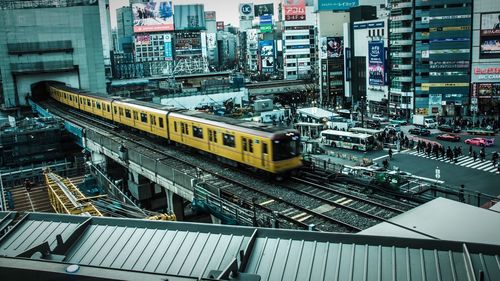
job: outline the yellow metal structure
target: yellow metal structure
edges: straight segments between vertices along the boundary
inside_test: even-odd
[[[77,215],[94,216],[103,216],[99,210],[92,204],[86,196],[82,194],[78,188],[68,179],[63,178],[49,171],[45,171],[45,179],[48,189],[48,193],[51,205],[57,213]]]
[[[158,215],[147,217],[145,219],[149,220],[153,220],[170,221],[176,221],[176,217],[175,214],[169,215],[171,214],[160,214]]]

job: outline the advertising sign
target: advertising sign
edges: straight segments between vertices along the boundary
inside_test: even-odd
[[[264,40],[259,42],[259,51],[261,60],[262,72],[265,73],[273,72],[274,70],[274,42],[271,40]]]
[[[321,37],[320,40],[320,59],[327,59],[327,37]]]
[[[176,57],[185,56],[201,55],[201,51],[202,45],[200,32],[181,32],[175,34],[175,40],[174,44],[176,55]]]
[[[368,74],[369,85],[383,86],[385,81],[385,62],[384,41],[370,41],[368,45],[368,68],[369,76]]]
[[[355,7],[359,5],[359,1],[357,0],[318,0],[318,4],[317,9],[319,11],[339,11],[348,10],[353,7]]]
[[[217,21],[216,24],[216,29],[219,30],[224,30],[224,21]]]
[[[205,17],[204,10],[204,5],[200,4],[194,4],[192,5],[175,5],[175,11],[176,15],[174,19],[175,25],[175,30],[197,31],[206,29]]]
[[[261,33],[267,33],[272,32],[273,28],[272,21],[272,16],[270,15],[262,15],[264,16],[260,16],[260,29]]]
[[[487,13],[481,14],[481,19],[480,42],[480,58],[500,58],[500,12],[493,13]]]
[[[271,3],[269,4],[255,5],[254,8],[255,12],[255,16],[258,17],[265,15],[272,15],[274,14],[274,10],[273,3]]]
[[[150,35],[148,34],[142,34],[140,35],[136,35],[135,38],[135,44],[138,45],[149,45],[150,43]]]
[[[327,53],[327,58],[341,58],[343,55],[343,48],[344,50],[343,42],[343,38],[341,37],[327,37],[326,41]]]
[[[205,20],[209,20],[214,21],[216,20],[216,11],[206,11],[204,12]]]
[[[500,64],[490,64],[484,63],[486,64],[477,64],[473,65],[473,70],[471,80],[473,82],[500,82]]]
[[[250,20],[254,18],[254,8],[253,3],[240,3],[239,12],[240,10],[240,19],[246,20]]]
[[[292,21],[305,20],[306,10],[305,0],[284,0],[283,6],[285,18],[286,21]]]
[[[164,52],[165,60],[169,61],[173,60],[172,43],[172,35],[170,34],[165,34],[164,37]]]
[[[174,30],[174,22],[172,5],[172,1],[162,0],[152,0],[146,3],[138,3],[132,4],[132,8],[134,21],[134,33],[146,32],[165,31],[170,31]]]
[[[210,49],[215,49],[216,47],[216,34],[214,33],[207,33],[207,48]]]

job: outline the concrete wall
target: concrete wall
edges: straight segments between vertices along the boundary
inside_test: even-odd
[[[63,61],[71,61],[78,71],[78,80],[81,88],[96,92],[105,93],[105,86],[104,63],[99,10],[99,6],[80,6],[76,7],[5,10],[0,10],[0,60],[0,67],[3,83],[4,98],[0,102],[7,108],[25,105],[25,92],[17,92],[17,89],[28,89],[28,85],[16,85],[17,81],[12,73],[11,64],[25,63],[30,64]],[[20,54],[8,54],[7,44],[61,41],[70,40],[73,51],[63,52],[65,51]],[[27,75],[32,77],[28,79],[19,79],[22,81],[40,81],[45,80],[45,76],[34,73]],[[56,80],[65,81],[65,78]]]

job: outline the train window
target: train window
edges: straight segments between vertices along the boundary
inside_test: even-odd
[[[243,151],[248,151],[247,148],[247,139],[243,137],[242,138],[242,143]]]
[[[96,108],[94,107],[96,107],[95,102],[96,101],[92,101],[92,107]]]
[[[213,139],[212,135],[213,131],[209,129],[208,132],[209,137],[209,141],[213,141]]]
[[[80,104],[83,104],[83,100],[80,96]]]
[[[185,130],[184,122],[183,124],[181,121],[181,133],[184,134],[186,133]]]
[[[215,131],[213,131],[213,140],[216,144],[217,142],[217,132]]]
[[[234,147],[235,147],[235,137],[233,135],[225,134],[223,132],[223,143],[225,146]]]
[[[133,111],[133,115],[135,120],[138,120],[138,113],[135,111]]]
[[[193,134],[193,136],[199,138],[203,138],[203,129],[195,126],[192,126]]]
[[[176,133],[178,129],[177,128],[177,123],[178,122],[174,121],[174,130]]]
[[[131,118],[131,113],[129,109],[125,109],[125,117],[130,118]]]
[[[71,102],[72,100],[72,96],[70,94],[69,98]]]
[[[160,128],[163,128],[164,127],[163,122],[163,118],[160,117],[159,120],[159,124]]]
[[[111,112],[110,107],[110,105],[106,105],[107,111],[107,112]]]
[[[248,151],[251,153],[253,153],[253,141],[254,140],[250,139],[248,141]]]
[[[263,154],[268,154],[268,144],[266,143],[262,143],[263,147]]]
[[[67,98],[67,94],[65,92],[64,94],[64,98],[66,99]]]
[[[91,102],[90,99],[87,99],[87,106],[91,107],[89,106],[91,106]]]
[[[96,103],[96,108],[100,110],[101,109],[101,105],[100,102],[96,102],[95,105]]]
[[[119,115],[122,116],[123,116],[123,108],[120,107],[119,110]]]
[[[140,113],[141,117],[141,122],[146,123],[147,123],[147,114],[145,113]]]
[[[117,114],[117,107],[115,106],[113,107],[114,111],[114,114]]]
[[[153,126],[156,126],[156,117],[154,115],[150,115],[150,121]]]

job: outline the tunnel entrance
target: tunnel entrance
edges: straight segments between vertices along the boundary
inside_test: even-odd
[[[36,102],[45,100],[49,97],[48,86],[50,84],[57,84],[64,85],[64,83],[56,81],[39,81],[41,82],[33,83],[31,86],[31,99]]]

